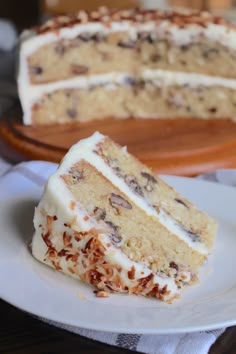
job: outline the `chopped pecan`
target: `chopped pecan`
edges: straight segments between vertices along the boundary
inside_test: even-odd
[[[63,242],[65,247],[69,246],[71,241],[72,237],[65,232],[63,234]]]
[[[77,170],[79,169],[75,167],[71,167],[70,171],[69,169],[69,174],[72,175],[73,181],[76,182],[84,178],[84,174],[83,170]]]
[[[89,41],[90,40],[92,35],[91,34],[90,32],[85,32],[81,33],[78,37],[80,39],[85,42]]]
[[[169,266],[172,268],[176,269],[177,273],[179,268],[178,266],[175,262],[171,261],[173,262],[170,262]]]
[[[201,242],[201,236],[194,232],[185,228],[183,228],[186,233],[187,231],[187,233],[189,237],[192,241],[193,242]]]
[[[144,177],[147,181],[147,182],[144,188],[149,192],[153,191],[154,187],[154,185],[158,183],[155,177],[150,174],[146,172],[141,172],[142,177]]]
[[[62,269],[59,263],[60,262],[54,262],[56,261],[52,260],[51,261],[56,270],[61,271]]]
[[[148,282],[152,280],[154,278],[154,274],[150,273],[149,275],[143,278],[140,278],[138,281],[143,288],[145,288]]]
[[[65,47],[62,43],[58,43],[54,48],[55,51],[58,55],[63,56],[65,52]]]
[[[127,85],[131,86],[135,85],[136,80],[132,77],[127,76],[124,80],[124,84]]]
[[[101,298],[105,298],[109,297],[109,294],[107,292],[103,291],[99,291],[95,290],[94,292],[96,296],[97,297]]]
[[[189,206],[182,200],[178,198],[173,199],[178,203],[184,206],[184,207],[189,208]]]
[[[151,56],[151,61],[154,62],[160,61],[162,58],[162,56],[158,53],[154,54]]]
[[[119,227],[111,222],[109,221],[105,221],[108,226],[113,230],[110,235],[111,240],[115,243],[119,243],[122,239],[121,234],[120,236],[118,229],[119,231]]]
[[[87,73],[89,69],[88,67],[84,65],[72,64],[71,65],[71,70],[72,74],[77,75],[79,75]]]
[[[112,207],[122,207],[128,209],[132,209],[132,205],[126,200],[121,196],[114,193],[112,193],[110,198],[109,199],[110,203]]]
[[[68,270],[71,274],[75,274],[75,270],[73,268],[69,267],[68,266]]]
[[[217,108],[216,107],[212,107],[207,110],[211,113],[216,113],[217,112]]]
[[[144,196],[141,186],[139,185],[135,177],[131,175],[126,175],[125,178],[125,180],[128,185],[131,189],[132,191],[141,196]]]
[[[50,239],[50,232],[48,231],[47,233],[43,234],[41,234],[42,237],[45,243],[48,247],[51,247],[52,245],[52,243]]]
[[[100,32],[96,32],[98,33],[93,34],[91,39],[96,42],[101,42],[105,40],[106,39],[106,35],[103,34],[105,33]]]
[[[94,214],[97,221],[101,220],[105,220],[106,216],[106,212],[105,209],[97,207],[95,207],[93,211]]]
[[[133,265],[130,270],[128,272],[128,278],[132,280],[133,279],[135,278],[135,269]]]
[[[31,67],[31,70],[32,74],[37,75],[41,75],[43,72],[43,70],[41,66],[33,66],[35,67]]]
[[[90,248],[91,244],[93,240],[93,238],[90,238],[87,242],[84,248],[85,250]]]
[[[164,295],[169,292],[167,290],[167,285],[166,285],[161,289],[160,294],[160,295]]]
[[[136,47],[136,41],[134,41],[130,39],[131,40],[123,41],[119,41],[118,44],[119,47],[127,49],[135,49]]]
[[[215,55],[218,54],[219,50],[216,48],[210,48],[204,47],[206,48],[203,48],[202,52],[202,56],[207,59],[208,58],[211,56],[213,55],[211,54]]]
[[[67,109],[66,112],[67,116],[68,116],[72,119],[76,118],[77,114],[77,111],[74,109]]]
[[[73,210],[74,210],[76,205],[75,201],[72,201],[71,199],[69,206],[70,209]]]
[[[68,251],[69,250],[61,249],[62,250],[58,252],[58,256],[61,257],[66,256],[68,252]]]
[[[186,44],[182,45],[181,44],[180,48],[182,51],[186,51],[189,50],[190,46]]]

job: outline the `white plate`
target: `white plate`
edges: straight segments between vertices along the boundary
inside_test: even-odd
[[[96,298],[90,286],[65,276],[41,264],[32,258],[28,247],[33,231],[32,221],[34,208],[42,191],[39,187],[30,185],[23,189],[15,184],[7,187],[4,183],[0,183],[0,223],[1,227],[0,238],[0,297],[19,308],[39,316],[59,322],[91,329],[130,333],[153,333],[157,334],[187,332],[217,328],[236,324],[236,259],[235,255],[236,247],[236,189],[199,180],[176,177],[165,177],[166,180],[195,203],[199,207],[207,212],[218,220],[220,226],[213,252],[207,264],[202,268],[201,283],[188,288],[183,294],[182,298],[171,305],[166,304],[155,299],[123,295],[113,295],[106,299]]]

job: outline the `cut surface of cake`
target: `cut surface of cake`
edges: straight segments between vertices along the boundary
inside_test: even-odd
[[[236,26],[206,12],[186,14],[173,12],[164,12],[157,10],[144,10],[134,9],[119,11],[102,8],[89,14],[83,11],[72,17],[63,16],[50,20],[40,27],[24,33],[20,51],[18,85],[20,98],[24,114],[24,124],[39,124],[64,123],[74,121],[85,121],[109,117],[124,118],[192,117],[207,118],[227,118],[236,119],[236,70],[235,66],[236,50]]]
[[[99,291],[125,293],[156,297],[167,302],[171,302],[180,296],[181,291],[186,285],[194,283],[198,278],[199,267],[206,261],[213,244],[217,227],[214,220],[196,208],[192,203],[182,196],[129,153],[106,136],[96,132],[92,136],[77,143],[71,148],[62,161],[56,173],[49,178],[42,197],[35,211],[34,220],[35,231],[32,244],[32,253],[35,258],[59,271],[96,286]]]

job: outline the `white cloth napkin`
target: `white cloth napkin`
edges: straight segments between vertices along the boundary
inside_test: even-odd
[[[16,44],[17,38],[17,33],[15,27],[12,22],[9,21],[5,19],[0,19],[0,50],[8,51],[13,49]]]
[[[0,19],[0,119],[2,114],[9,109],[17,98],[17,92],[15,78],[16,72],[16,53],[17,33],[14,24],[9,21],[4,19]]]
[[[62,324],[40,318],[42,320],[50,324],[91,339],[112,345],[143,353],[150,354],[206,354],[211,346],[224,331],[226,329],[222,329],[192,333],[164,335],[143,335],[119,333],[121,334],[90,330]],[[12,183],[16,182],[22,185],[22,188],[29,183],[33,183],[42,188],[48,176],[56,170],[57,165],[49,162],[34,161],[22,163],[12,166],[7,162],[0,158],[0,183],[8,181]],[[236,186],[236,170],[222,170],[199,177],[200,178],[217,182],[229,185]]]

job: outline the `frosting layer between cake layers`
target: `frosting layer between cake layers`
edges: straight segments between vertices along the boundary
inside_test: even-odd
[[[137,118],[149,118],[178,116],[197,116],[198,108],[191,107],[192,113],[189,108],[189,103],[185,93],[186,90],[192,92],[193,97],[199,105],[199,96],[202,102],[202,98],[209,89],[213,89],[218,93],[218,97],[221,101],[217,111],[218,102],[213,102],[205,108],[200,108],[202,116],[212,113],[216,118],[226,116],[221,111],[225,109],[227,117],[227,109],[232,108],[232,112],[228,113],[234,113],[236,96],[235,92],[236,86],[236,80],[193,73],[167,71],[165,70],[146,70],[137,77],[133,76],[128,73],[113,73],[79,77],[47,84],[35,85],[27,83],[27,79],[22,81],[20,93],[22,106],[24,111],[24,124],[32,124],[32,116],[37,115],[37,111],[41,108],[44,115],[48,116],[48,123],[50,123],[50,117],[55,115],[51,122],[57,121],[72,121],[76,119],[69,111],[78,111],[78,117],[81,121],[86,120],[86,116],[79,115],[81,108],[81,103],[78,99],[70,110],[71,105],[70,101],[60,112],[51,110],[47,108],[47,102],[60,93],[69,98],[70,91],[79,97],[85,92],[88,100],[91,94],[91,90],[102,89],[105,97],[110,92],[114,92],[121,88],[125,91],[121,94],[121,101],[125,102],[126,93],[127,88],[133,90],[133,87],[137,87],[137,90],[145,91],[145,85],[151,85],[155,89],[169,88],[170,92],[162,96],[168,106],[172,105],[172,109],[168,113],[168,108],[164,107],[161,113],[156,106],[152,111],[147,107],[135,112],[135,107],[132,114],[132,107],[137,103],[134,96],[137,95],[132,92],[129,101],[130,109],[121,110],[119,118],[126,118],[134,116]],[[112,111],[109,111],[109,97],[100,104],[107,108],[107,115],[99,114],[99,110],[95,109],[93,118],[107,118]],[[181,107],[183,111],[177,113]],[[159,91],[156,98],[160,97]],[[227,94],[231,95],[227,100]],[[230,118],[236,119],[236,115]],[[151,94],[147,90],[147,95]],[[178,90],[179,94],[174,93]],[[88,105],[87,101],[84,105]]]

